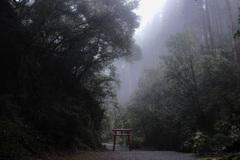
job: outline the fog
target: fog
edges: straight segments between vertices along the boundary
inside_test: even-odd
[[[142,56],[141,60],[135,61],[131,63],[121,60],[116,62],[117,67],[120,80],[120,87],[117,94],[118,101],[121,105],[128,101],[131,95],[137,87],[139,78],[144,70],[157,65],[159,61],[159,56],[166,53],[165,41],[160,35],[154,34],[161,30],[161,23],[164,10],[164,4],[166,0],[151,0],[151,2],[148,0],[141,0],[138,9],[134,11],[140,18],[140,24],[138,29],[136,30],[134,38],[136,42],[141,48],[142,52]],[[157,40],[158,44],[155,43]]]
[[[231,31],[236,32],[239,27],[237,22],[238,16],[238,8],[240,1],[236,0],[231,1],[230,6],[232,21],[229,19],[228,4],[226,0],[216,1],[198,1],[192,0],[186,3],[180,0],[168,0],[164,1],[154,0],[151,1],[147,0],[141,0],[139,8],[135,11],[141,18],[141,22],[139,27],[136,31],[134,39],[141,48],[142,52],[142,59],[131,63],[121,60],[116,62],[119,76],[121,82],[121,86],[118,91],[117,95],[119,104],[127,102],[138,85],[138,81],[140,76],[145,69],[153,67],[159,64],[161,55],[168,54],[168,50],[166,47],[166,42],[170,37],[170,36],[187,30],[191,30],[197,34],[203,43],[208,43],[213,46],[222,48],[228,44],[227,43],[231,41]],[[233,27],[231,29],[231,23],[233,23]]]
[[[130,97],[133,92],[137,87],[139,78],[144,69],[154,66],[157,62],[158,64],[159,55],[157,52],[156,47],[152,47],[145,48],[144,45],[146,38],[149,38],[146,35],[149,31],[153,29],[152,26],[154,25],[155,21],[161,21],[162,12],[162,8],[166,0],[141,0],[139,3],[139,7],[135,11],[135,12],[140,18],[140,24],[138,29],[136,30],[134,40],[135,38],[136,43],[141,47],[142,52],[142,56],[141,60],[138,60],[130,63],[123,60],[118,60],[115,64],[117,67],[120,80],[120,87],[117,94],[118,101],[120,104],[124,104],[125,102],[129,100]],[[152,37],[149,40],[149,42],[156,38],[158,37]]]
[[[55,151],[73,151],[94,150],[105,151],[100,142],[113,142],[112,129],[131,129],[131,146],[136,149],[181,151],[206,156],[210,155],[225,156],[231,159],[239,159],[240,137],[240,45],[240,0],[140,0],[140,6],[136,10],[137,0],[0,0],[0,19],[1,47],[0,62],[1,66],[0,109],[0,159],[27,159],[44,157],[41,153],[55,153]],[[125,140],[119,138],[119,144],[124,144]],[[141,19],[139,29],[137,13]],[[116,90],[119,81],[121,83],[118,89],[116,98]],[[122,131],[120,136],[127,136]]]

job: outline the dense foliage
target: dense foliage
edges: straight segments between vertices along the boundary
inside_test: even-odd
[[[200,134],[204,133],[214,137],[212,143],[219,143],[221,138],[230,139],[220,144],[216,144],[216,149],[228,146],[234,147],[235,143],[239,143],[240,138],[239,125],[239,114],[240,110],[239,105],[239,73],[240,69],[239,65],[224,57],[224,51],[214,55],[208,54],[204,54],[200,48],[200,44],[196,37],[193,33],[185,32],[172,37],[168,43],[171,54],[167,56],[162,56],[160,66],[149,69],[144,73],[139,82],[138,88],[127,105],[125,113],[121,119],[125,119],[124,126],[130,127],[135,131],[134,134],[136,145],[142,145],[154,148],[168,150],[176,149],[179,150],[184,141],[194,136],[195,132]],[[222,127],[214,128],[217,122],[220,126],[224,123],[228,124],[226,131],[222,132],[218,131]],[[209,152],[211,150],[205,146],[200,146]],[[234,140],[230,137],[233,135],[234,131]],[[236,128],[233,132],[231,128]]]
[[[156,18],[149,27],[147,33],[148,40],[142,39],[143,54],[151,51],[156,53],[156,49],[161,55],[157,66],[147,69],[141,76],[136,90],[123,110],[124,113],[119,116],[119,122],[114,125],[120,127],[133,128],[133,145],[136,147],[146,147],[150,149],[173,150],[193,151],[199,154],[220,153],[224,151],[239,152],[240,140],[240,100],[239,93],[240,89],[239,85],[240,81],[239,73],[240,69],[239,62],[239,35],[237,22],[239,11],[237,6],[239,6],[239,1],[220,1],[214,0],[210,1],[206,0],[191,1],[174,1],[168,0],[165,5],[164,10],[160,18]],[[150,54],[154,59],[152,62],[156,61],[154,54]],[[167,50],[163,47],[166,44]],[[167,43],[162,43],[167,39]]]
[[[134,31],[138,26],[137,17],[132,11],[137,5],[137,1],[119,0],[94,0],[90,1],[80,0],[36,0],[32,1],[24,0],[0,0],[0,32],[1,36],[0,45],[1,52],[0,57],[1,84],[0,91],[0,158],[17,158],[30,154],[35,154],[41,150],[57,148],[86,148],[90,147],[94,148],[99,145],[98,134],[105,110],[105,106],[110,103],[115,103],[114,85],[118,83],[116,78],[115,69],[112,64],[114,59],[123,57],[130,59],[138,54],[134,51],[135,44],[132,38]]]

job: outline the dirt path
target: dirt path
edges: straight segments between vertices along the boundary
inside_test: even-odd
[[[129,151],[128,147],[126,146],[121,146],[117,145],[114,152],[112,150],[112,145],[110,144],[104,144],[108,150],[94,151],[80,151],[76,153],[72,154],[63,154],[65,153],[59,154],[53,154],[48,156],[46,155],[40,158],[30,158],[25,160],[197,160],[196,158],[192,158],[187,156],[184,154],[172,151],[147,151],[135,150]]]
[[[171,151],[129,151],[114,151],[116,152],[110,151],[106,151],[104,152],[91,152],[85,153],[78,158],[81,160],[196,160],[196,158],[187,157],[186,155],[179,153]]]
[[[114,152],[112,150],[112,145],[110,144],[104,144],[109,151],[101,152],[92,152],[86,153],[84,157],[87,159],[85,160],[197,160],[196,158],[192,158],[180,153],[172,151],[148,151],[132,150],[131,152],[129,151],[127,146],[121,146],[117,145]]]

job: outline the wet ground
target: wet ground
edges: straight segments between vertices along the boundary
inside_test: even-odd
[[[112,151],[112,144],[104,144],[109,151],[101,152],[94,152],[94,153],[88,156],[89,160],[196,160],[196,158],[189,157],[184,154],[173,151],[145,151],[135,150],[129,151],[129,150],[128,146],[124,146],[116,145],[115,150],[116,151]]]

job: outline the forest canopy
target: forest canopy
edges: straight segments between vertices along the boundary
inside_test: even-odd
[[[0,46],[1,51],[0,58],[1,71],[0,104],[0,157],[5,158],[17,158],[31,154],[36,154],[42,150],[46,150],[66,148],[74,148],[85,149],[90,147],[95,148],[100,145],[97,133],[99,131],[105,110],[106,105],[110,105],[109,102],[116,103],[115,86],[119,84],[116,76],[113,61],[120,58],[130,59],[140,53],[134,52],[136,45],[132,37],[138,25],[138,18],[136,14],[131,11],[138,6],[137,1],[119,0],[93,0],[89,1],[81,0],[36,0],[32,1],[24,0],[1,0],[0,5],[0,31],[1,35]],[[16,152],[9,152],[13,150]]]
[[[194,152],[200,155],[212,154],[221,155],[231,152],[226,159],[239,159],[240,137],[240,68],[239,64],[240,42],[240,0],[167,0],[162,9],[142,31],[140,35],[134,35],[141,19],[133,12],[138,6],[138,0],[0,0],[0,7],[0,67],[1,74],[0,83],[0,159],[17,159],[27,156],[33,156],[44,151],[50,152],[55,150],[78,149],[95,149],[101,146],[100,140],[112,140],[111,128],[132,128],[132,144],[133,148],[156,150],[172,150]],[[118,59],[131,62],[143,58],[140,68],[147,68],[141,75],[136,89],[128,102],[122,106],[118,104],[116,91],[120,81],[117,72],[119,68],[123,70],[127,67],[117,67],[114,62]],[[133,82],[131,76],[140,74],[138,69],[128,67],[127,73],[123,80]],[[139,42],[140,46],[136,45],[135,40]],[[126,84],[125,89],[130,87]]]
[[[199,0],[195,1],[181,0],[167,0],[164,5],[161,12],[153,19],[138,38],[140,42],[145,63],[143,65],[155,64],[144,71],[140,77],[136,89],[131,96],[130,100],[126,103],[124,108],[116,119],[115,127],[133,128],[133,146],[139,148],[157,150],[178,150],[190,152],[194,152],[205,155],[211,153],[212,155],[233,152],[232,156],[239,152],[240,140],[240,131],[239,76],[240,69],[239,64],[240,43],[239,38],[240,21],[239,12],[239,0],[234,0],[230,1],[226,0],[222,1],[216,0]],[[130,69],[128,75],[134,72]]]

